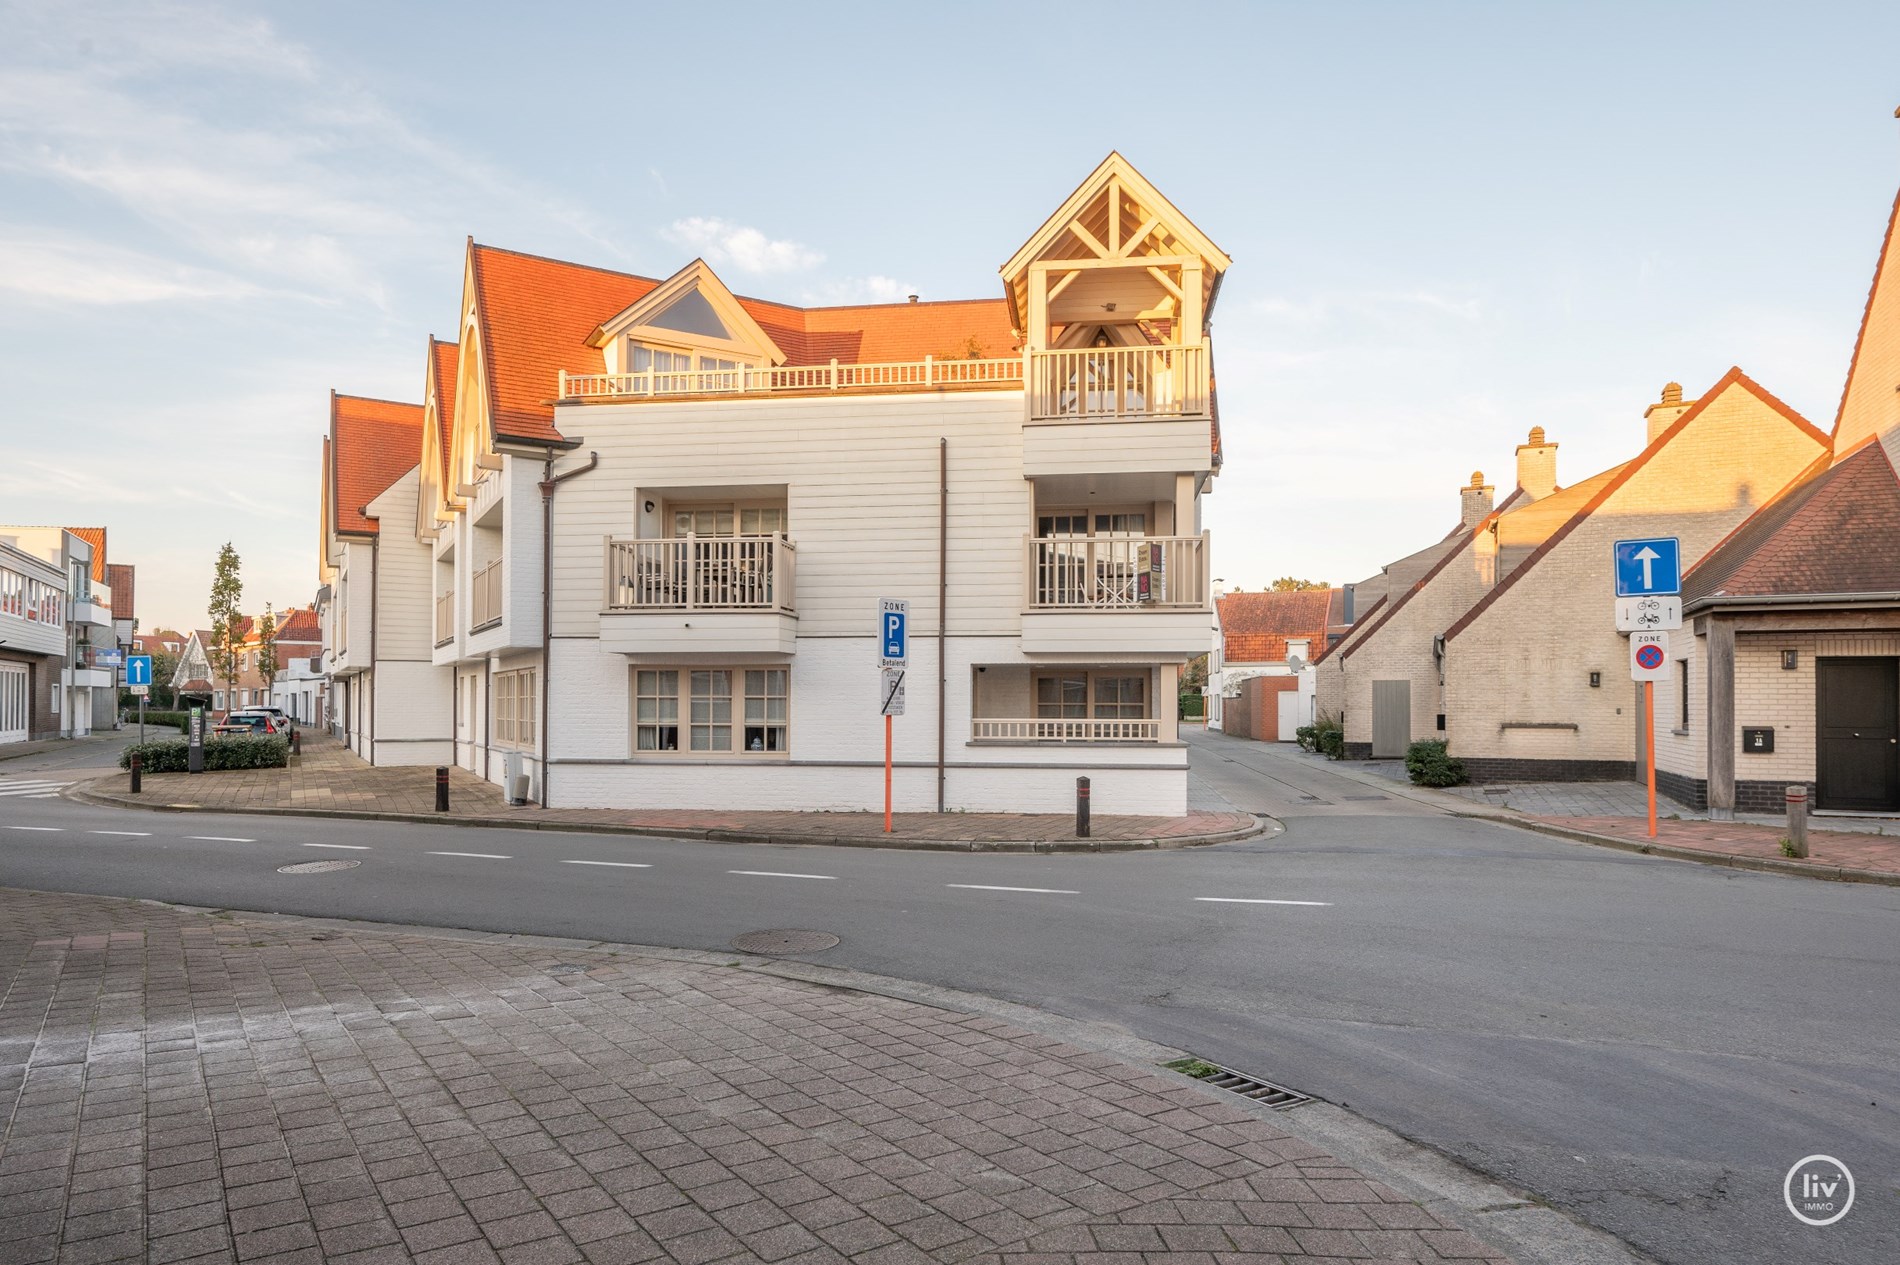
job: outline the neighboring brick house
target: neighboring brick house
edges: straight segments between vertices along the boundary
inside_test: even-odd
[[[1795,487],[1762,509],[1688,573],[1684,587],[1685,630],[1671,636],[1676,662],[1670,681],[1657,687],[1658,784],[1669,796],[1721,819],[1741,812],[1779,812],[1788,785],[1805,784],[1820,811],[1900,812],[1900,443],[1900,259],[1890,218],[1828,452]]]
[[[1303,693],[1310,702],[1311,692],[1300,687],[1308,665],[1326,646],[1327,629],[1342,618],[1343,590],[1336,588],[1310,590],[1237,592],[1215,598],[1214,638],[1206,690],[1208,727],[1255,740],[1277,741],[1289,738],[1287,718],[1295,725],[1310,723],[1311,716],[1300,712],[1297,701]],[[1297,702],[1283,705],[1278,696],[1291,693]]]
[[[1626,635],[1616,631],[1613,614],[1612,545],[1619,538],[1669,536],[1679,538],[1684,560],[1699,561],[1745,520],[1803,476],[1828,449],[1828,436],[1735,368],[1696,401],[1683,401],[1675,388],[1648,411],[1649,442],[1641,454],[1601,480],[1594,494],[1444,632],[1442,704],[1448,739],[1475,780],[1632,778],[1641,758],[1641,689],[1628,678]]]

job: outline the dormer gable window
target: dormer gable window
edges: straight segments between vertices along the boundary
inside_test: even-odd
[[[664,394],[690,392],[731,392],[745,390],[745,370],[784,364],[786,357],[747,310],[703,261],[696,261],[597,328],[590,344],[602,348],[610,372],[630,376],[627,387],[630,394]]]

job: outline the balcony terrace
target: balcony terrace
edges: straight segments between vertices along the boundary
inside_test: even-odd
[[[605,569],[601,625],[603,648],[642,654],[747,654],[787,658],[794,652],[796,631],[796,546],[786,535],[775,534],[620,540],[604,541]]]

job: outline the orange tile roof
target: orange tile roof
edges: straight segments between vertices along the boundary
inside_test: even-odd
[[[321,643],[320,627],[315,610],[308,608],[299,608],[285,613],[276,631],[276,638],[281,643]]]
[[[438,408],[438,431],[442,476],[445,487],[451,461],[451,449],[459,368],[459,346],[455,343],[432,339],[430,343],[431,366]]]
[[[73,534],[89,542],[93,547],[91,563],[91,577],[94,582],[102,584],[106,583],[107,551],[107,529],[103,527],[96,528],[66,528]]]
[[[586,343],[601,322],[626,309],[658,285],[660,280],[470,243],[477,317],[488,374],[489,404],[495,435],[532,442],[561,442],[552,407],[559,372],[600,373],[605,368],[602,352]],[[1003,298],[807,308],[738,296],[739,303],[794,364],[898,361],[967,356],[972,338],[981,356],[1009,356],[1017,349]]]
[[[1224,664],[1281,662],[1286,658],[1288,638],[1307,638],[1309,655],[1323,648],[1335,589],[1229,593],[1217,600]]]
[[[362,513],[363,508],[418,462],[423,406],[333,393],[331,407],[333,523],[338,533],[375,535],[379,527]]]
[[[135,568],[129,564],[109,564],[107,568],[108,582],[112,592],[112,612],[115,620],[129,620],[135,618]]]

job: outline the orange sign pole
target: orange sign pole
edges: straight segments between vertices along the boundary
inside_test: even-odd
[[[893,718],[888,713],[885,717],[884,819],[884,833],[892,833],[892,750]],[[1653,833],[1653,809],[1652,811],[1652,835]]]
[[[1648,837],[1654,840],[1657,836],[1656,769],[1654,702],[1653,695],[1653,682],[1647,680],[1643,681],[1646,735]]]

